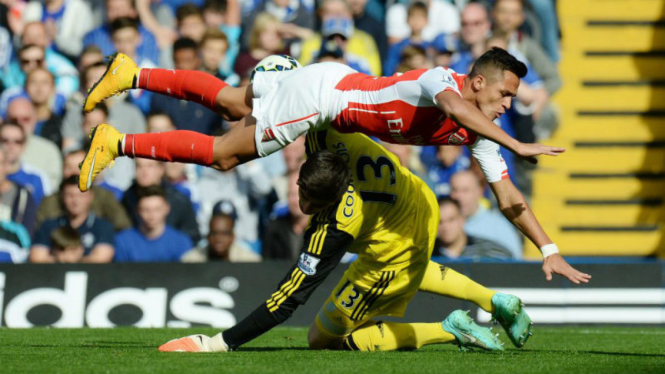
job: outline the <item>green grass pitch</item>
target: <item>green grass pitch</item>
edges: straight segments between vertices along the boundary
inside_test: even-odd
[[[295,373],[435,373],[439,374],[564,373],[665,373],[665,328],[569,327],[536,327],[534,335],[524,348],[520,350],[509,347],[504,353],[472,352],[459,352],[455,346],[430,346],[417,351],[367,353],[355,352],[308,351],[306,344],[306,328],[277,328],[237,351],[224,354],[159,353],[156,348],[162,343],[174,338],[194,333],[215,334],[214,329],[134,329],[128,328],[108,329],[0,329],[0,374],[39,373],[73,373],[180,373],[184,374],[205,373],[276,373],[280,374]],[[501,339],[510,344],[502,332]]]

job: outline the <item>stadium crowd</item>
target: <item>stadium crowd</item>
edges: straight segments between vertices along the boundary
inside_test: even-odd
[[[249,84],[252,70],[259,60],[273,54],[291,54],[304,65],[321,61],[337,61],[371,75],[389,75],[414,69],[445,66],[466,74],[476,58],[493,45],[506,49],[530,67],[509,112],[495,122],[523,143],[548,138],[557,127],[557,112],[548,99],[562,86],[557,70],[559,32],[552,0],[423,1],[339,0],[0,0],[0,262],[152,262],[254,261],[298,258],[308,220],[298,207],[297,176],[305,155],[303,138],[271,156],[248,163],[227,172],[192,165],[123,158],[97,178],[99,182],[86,194],[77,188],[78,164],[84,159],[90,128],[106,121],[126,133],[152,132],[185,129],[212,135],[223,133],[233,125],[198,104],[139,90],[113,97],[86,115],[81,110],[86,93],[106,70],[105,57],[117,51],[127,54],[142,67],[202,70],[236,86]],[[409,146],[385,144],[386,148],[397,155],[403,165],[425,180],[440,199],[441,222],[434,256],[447,259],[521,259],[524,239],[494,206],[478,166],[466,148],[451,146]],[[532,166],[503,151],[512,180],[528,197]]]

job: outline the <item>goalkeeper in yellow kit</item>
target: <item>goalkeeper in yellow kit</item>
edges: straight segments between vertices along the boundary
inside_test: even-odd
[[[503,350],[502,344],[490,329],[478,326],[464,311],[454,311],[441,323],[401,323],[376,321],[379,316],[403,316],[409,302],[418,290],[471,301],[492,315],[503,326],[514,345],[521,348],[531,334],[531,322],[517,297],[492,291],[449,268],[430,261],[439,222],[439,210],[436,198],[424,182],[400,165],[398,158],[364,135],[339,133],[333,130],[307,133],[306,140],[307,161],[301,168],[298,182],[301,211],[311,215],[299,261],[289,271],[270,298],[236,326],[214,336],[194,335],[170,341],[160,347],[161,351],[217,352],[232,350],[287,320],[299,305],[303,304],[334,268],[346,252],[356,253],[359,257],[350,266],[318,313],[307,335],[311,349],[343,349],[367,351],[382,350],[415,349],[428,344],[456,343],[461,347],[474,347],[489,350]]]

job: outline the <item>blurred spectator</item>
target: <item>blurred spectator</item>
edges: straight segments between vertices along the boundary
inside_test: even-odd
[[[420,177],[424,176],[425,170],[418,156],[421,147],[409,145],[392,143],[381,142],[381,144],[384,148],[398,157],[401,166],[406,168],[416,175]]]
[[[131,18],[127,17],[123,17],[115,20],[111,23],[111,37],[114,46],[117,51],[125,54],[134,60],[140,68],[156,68],[157,66],[153,61],[137,54],[137,49],[141,41],[138,26],[138,22]],[[153,95],[151,92],[144,90],[131,90],[127,92],[131,101],[145,113],[150,112],[150,100]]]
[[[383,74],[387,76],[393,75],[397,71],[397,67],[403,59],[403,53],[406,47],[415,46],[425,49],[429,46],[428,42],[424,40],[423,33],[428,21],[428,11],[427,6],[424,2],[416,1],[409,5],[407,16],[407,20],[410,30],[410,36],[391,45],[388,51],[388,54],[383,67]]]
[[[324,40],[318,53],[318,57],[316,62],[334,62],[343,64],[347,64],[344,56],[344,52],[337,42],[333,40]]]
[[[456,36],[447,34],[439,34],[430,44],[430,50],[432,54],[434,66],[450,67],[451,62],[453,53],[455,53],[457,49],[458,42]]]
[[[245,36],[243,36],[242,47],[247,49],[250,39],[248,33],[258,16],[263,13],[269,14],[275,17],[279,22],[279,32],[288,47],[292,42],[306,39],[312,36],[313,32],[315,18],[313,12],[302,4],[302,0],[264,0],[258,4],[248,16],[243,19],[243,28],[245,31]]]
[[[35,108],[37,120],[35,130],[35,134],[52,141],[56,145],[61,149],[62,143],[62,136],[61,132],[62,116],[64,114],[65,98],[55,92],[55,85],[53,76],[45,69],[36,69],[29,73],[27,77],[25,90],[30,100]]]
[[[137,194],[136,214],[139,218],[136,227],[126,230],[118,234],[116,238],[116,250],[114,262],[175,262],[180,261],[183,255],[193,247],[190,237],[167,224],[167,218],[172,207],[167,199],[165,190],[156,185],[139,188]]]
[[[192,39],[197,43],[200,43],[206,31],[206,26],[202,10],[193,3],[189,2],[179,7],[176,12],[177,27],[180,37]]]
[[[462,214],[466,219],[466,223],[464,229],[468,235],[484,239],[493,241],[509,250],[513,258],[518,259],[522,259],[522,244],[515,228],[501,213],[493,209],[489,209],[481,204],[481,199],[483,195],[483,189],[479,178],[473,171],[462,171],[453,175],[450,180],[451,188],[451,197],[459,203]]]
[[[240,53],[235,62],[234,70],[240,77],[252,70],[260,60],[270,55],[277,54],[290,54],[285,48],[284,43],[280,34],[281,23],[276,17],[267,13],[261,13],[256,18],[249,33],[248,39],[248,50]]]
[[[13,52],[12,37],[10,33],[6,27],[0,26],[0,72],[8,69],[10,63],[13,56]]]
[[[7,173],[8,163],[5,162],[5,155],[4,151],[0,151],[0,222],[13,222],[22,225],[27,231],[29,235],[33,233],[35,228],[35,218],[38,206],[28,189],[17,184],[7,178]],[[5,145],[5,140],[0,130],[0,142]]]
[[[388,42],[386,33],[385,24],[369,14],[367,11],[368,0],[348,0],[353,16],[354,24],[357,29],[365,32],[372,36],[377,46],[380,56],[381,62],[386,60],[388,49]]]
[[[77,230],[81,236],[81,241],[84,248],[84,257],[81,262],[90,262],[99,263],[110,262],[114,254],[114,231],[111,223],[94,215],[90,209],[94,196],[94,192],[90,191],[84,193],[79,191],[78,184],[78,176],[71,176],[64,180],[60,187],[60,195],[64,209],[64,215],[58,218],[44,221],[37,230],[30,255],[30,261],[39,263],[54,262],[55,259],[50,249],[54,246],[51,240],[52,231],[62,227],[69,226]]]
[[[403,49],[400,58],[400,63],[397,68],[397,73],[402,73],[413,70],[422,69],[428,69],[433,67],[427,55],[427,51],[423,48],[415,45],[409,45]]]
[[[423,0],[428,9],[428,19],[427,26],[423,31],[423,37],[425,41],[431,41],[438,35],[442,33],[450,34],[458,32],[460,28],[460,15],[456,7],[449,2],[444,0]],[[386,18],[386,28],[389,42],[392,44],[409,37],[410,33],[410,28],[407,22],[408,5],[397,3],[390,6],[387,11]]]
[[[56,229],[51,232],[51,252],[56,263],[79,263],[83,261],[85,250],[83,247],[81,239],[81,234],[75,229],[69,226],[64,226]]]
[[[78,69],[81,73],[87,70],[87,68],[95,64],[104,62],[104,56],[101,50],[98,46],[94,45],[90,45],[85,48],[82,52],[79,58],[78,63]],[[83,82],[80,84],[83,85]]]
[[[227,172],[221,172],[211,168],[200,169],[200,174],[196,185],[201,194],[201,208],[198,215],[199,221],[199,228],[203,234],[207,233],[209,221],[214,204],[221,200],[229,200],[236,208],[238,215],[235,228],[237,239],[242,240],[253,246],[259,246],[259,220],[260,210],[266,198],[273,191],[271,176],[261,162],[256,160],[237,167]]]
[[[29,72],[38,68],[46,68],[55,76],[56,90],[64,95],[69,95],[78,88],[78,81],[75,67],[69,62],[64,62],[60,63],[58,59],[54,61],[48,60],[44,47],[32,44],[22,46],[18,53],[18,61],[11,63],[8,68],[0,72],[0,77],[5,89],[14,88],[24,88],[26,77]]]
[[[112,192],[95,184],[91,189],[95,196],[90,207],[90,211],[97,217],[103,218],[111,223],[116,231],[125,229],[131,227],[131,222],[129,217],[122,206],[116,199]],[[65,210],[61,198],[57,192],[43,199],[37,212],[37,226],[47,219],[53,219],[63,215]],[[65,179],[79,175],[79,169],[78,165],[83,161],[86,153],[82,150],[76,150],[65,155],[63,163],[63,178]]]
[[[82,39],[93,27],[93,19],[91,10],[87,3],[81,0],[52,0],[36,1],[34,0],[29,2],[23,14],[24,21],[37,21],[41,22],[45,25],[49,39],[54,40],[55,45],[55,49],[71,58],[76,58],[80,53],[83,47]]]
[[[50,184],[45,173],[31,165],[22,161],[22,156],[26,148],[26,137],[23,128],[16,124],[9,122],[0,126],[0,142],[2,142],[3,147],[5,170],[7,179],[28,190],[32,196],[37,207],[45,195],[51,193]]]
[[[100,62],[87,67],[82,73],[82,90],[71,97],[67,104],[67,108],[63,122],[63,148],[65,152],[84,148],[89,138],[89,125],[95,126],[102,122],[111,123],[120,131],[124,133],[142,133],[146,131],[146,124],[144,116],[136,106],[124,100],[122,96],[115,96],[105,100],[103,104],[107,107],[106,115],[103,109],[94,111],[86,116],[86,123],[87,133],[84,129],[84,117],[81,109],[88,89],[94,85],[106,70],[106,64]],[[134,159],[124,157],[116,159],[114,167],[104,171],[104,182],[115,188],[123,191],[130,186],[134,177]]]
[[[291,172],[288,176],[288,212],[281,216],[277,217],[268,224],[262,255],[263,259],[279,259],[294,260],[298,258],[303,244],[303,234],[309,222],[309,217],[301,211],[299,203],[299,195],[297,182],[299,177],[299,167],[297,171]]]
[[[278,201],[283,202],[288,201],[288,193],[290,180],[289,177],[292,173],[299,173],[300,168],[306,159],[305,144],[305,137],[302,136],[295,139],[295,141],[283,148],[280,156],[282,156],[285,169],[285,171],[273,179],[274,188],[278,197]]]
[[[240,48],[240,39],[242,31],[241,24],[240,6],[237,0],[206,0],[202,9],[205,23],[208,29],[219,29],[226,35],[228,43],[228,47],[226,51],[226,56],[221,68],[223,75],[230,76],[233,72],[233,67]]]
[[[164,181],[165,168],[163,163],[153,160],[136,158],[136,178],[133,184],[125,193],[122,199],[122,203],[131,218],[135,227],[141,221],[137,209],[139,197],[138,191],[142,188],[156,185],[160,186],[170,207],[168,210],[166,220],[167,224],[177,230],[186,233],[195,244],[200,239],[196,218],[192,204],[186,196],[179,192]]]
[[[185,100],[181,100],[165,95],[152,95],[150,106],[153,112],[158,112],[167,114],[171,119],[176,128],[180,130],[190,130],[210,135],[214,134],[221,129],[222,118],[214,112],[197,103]],[[201,60],[199,57],[197,44],[192,39],[182,38],[176,41],[173,47],[173,55],[175,68],[183,70],[197,70],[201,68]]]
[[[498,36],[505,37],[508,41],[508,46],[507,50],[513,54],[519,59],[521,57],[524,63],[529,63],[543,80],[547,91],[551,96],[561,87],[562,83],[556,65],[547,55],[541,46],[537,42],[527,35],[518,30],[520,26],[524,23],[524,15],[523,0],[496,0],[492,12],[492,16],[494,23],[494,33]],[[519,50],[519,54],[514,52]]]
[[[93,30],[86,34],[83,40],[84,46],[95,45],[100,48],[104,56],[112,55],[115,51],[115,48],[111,38],[111,23],[119,18],[128,17],[138,20],[138,14],[135,5],[134,0],[106,0],[106,23]],[[140,60],[146,59],[152,61],[159,61],[160,53],[158,45],[152,33],[139,24],[140,43],[137,48],[136,53]]]
[[[460,205],[457,201],[447,198],[439,199],[440,219],[438,231],[438,235],[433,256],[442,256],[446,259],[456,259],[461,258],[478,260],[481,259],[509,259],[513,257],[510,251],[492,241],[465,234],[465,218],[462,214]]]
[[[475,2],[471,2],[466,5],[461,13],[460,49],[452,56],[450,67],[459,73],[464,74],[468,73],[472,64],[475,59],[473,56],[479,56],[486,51],[486,39],[490,36],[491,28],[491,21],[487,9],[482,4]]]
[[[427,179],[431,188],[437,197],[449,196],[451,192],[450,179],[454,174],[461,171],[468,170],[471,166],[471,156],[467,147],[451,146],[427,146],[422,148],[420,157],[427,170]]]
[[[210,261],[231,262],[260,262],[262,257],[244,246],[239,242],[235,240],[234,228],[237,217],[233,204],[228,201],[221,201],[214,205],[212,216],[210,220],[206,246],[198,247],[193,249],[185,254],[182,258],[182,262],[206,262]]]
[[[541,44],[551,60],[556,63],[560,60],[559,34],[559,27],[557,14],[554,1],[548,0],[529,0],[530,5],[538,17],[541,25]]]
[[[36,168],[47,175],[50,186],[58,186],[62,178],[62,159],[60,151],[54,143],[39,136],[34,135],[37,123],[37,119],[35,109],[33,105],[29,100],[22,98],[17,98],[9,104],[8,108],[7,117],[7,122],[17,123],[23,130],[25,143],[21,145],[21,161],[31,166]],[[46,193],[51,192],[48,187]]]
[[[377,76],[381,75],[381,62],[377,46],[372,36],[363,31],[356,29],[353,22],[353,15],[350,7],[346,0],[325,0],[321,3],[318,13],[321,20],[321,33],[314,36],[303,43],[299,61],[305,65],[317,60],[316,54],[320,49],[323,40],[334,39],[345,52],[345,58],[349,65],[356,70]]]
[[[224,69],[225,64],[227,59],[226,55],[229,47],[229,42],[226,35],[221,30],[215,29],[208,29],[204,35],[199,47],[202,65],[199,69],[220,79],[233,86],[237,86],[240,78],[234,73],[228,74]]]
[[[195,213],[199,212],[200,204],[199,190],[190,182],[186,170],[196,170],[195,165],[172,162],[164,163],[165,173],[165,180],[179,192],[186,196],[192,203]],[[149,132],[163,132],[177,130],[170,118],[165,113],[155,112],[148,116],[148,128]]]
[[[56,80],[56,90],[67,98],[79,88],[79,82],[77,73],[75,68],[69,59],[57,52],[52,47],[52,41],[49,37],[46,26],[41,22],[31,22],[26,24],[21,38],[21,45],[26,46],[31,45],[35,45],[44,49],[45,53],[45,66],[54,76]]]
[[[7,23],[8,29],[11,34],[21,34],[23,27],[23,15],[26,5],[26,0],[3,0],[1,3],[7,7]]]
[[[56,92],[55,88],[53,75],[48,70],[41,68],[37,68],[29,73],[26,80],[25,87],[15,87],[4,91],[0,97],[0,116],[6,118],[7,108],[10,102],[19,97],[22,97],[31,100],[36,109],[39,122],[37,126],[39,128],[43,127],[44,121],[56,121],[55,126],[46,131],[49,135],[43,136],[51,139],[55,142],[61,141],[60,128],[60,122],[65,109],[66,100],[64,96]]]
[[[0,263],[22,263],[26,262],[29,256],[30,240],[30,236],[26,229],[20,223],[5,221],[0,223]]]

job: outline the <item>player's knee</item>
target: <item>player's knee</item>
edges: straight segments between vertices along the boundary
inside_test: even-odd
[[[337,350],[341,349],[342,345],[342,340],[330,339],[326,337],[320,333],[315,323],[311,325],[308,334],[308,342],[310,350]]]
[[[216,169],[222,171],[228,171],[232,169],[238,165],[238,158],[230,152],[226,136],[222,136],[214,138],[213,157],[213,161],[211,166]]]

